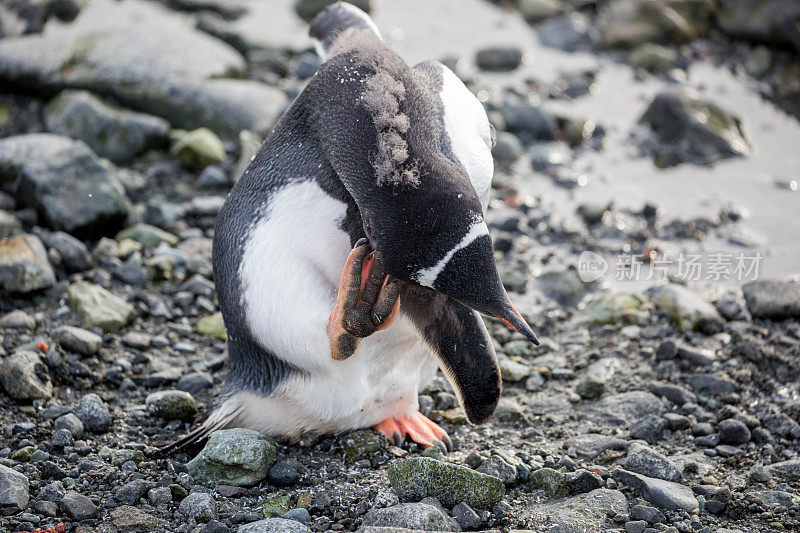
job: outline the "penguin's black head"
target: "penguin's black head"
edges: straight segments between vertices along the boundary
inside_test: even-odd
[[[473,182],[485,187],[480,196],[486,197],[492,171],[489,123],[481,105],[446,67],[438,63],[425,63],[411,68],[373,32],[351,27],[324,48],[328,57],[306,89],[311,124],[330,164],[359,209],[366,237],[382,257],[385,271],[401,280],[430,288],[451,297],[478,312],[496,317],[538,345],[535,335],[511,302],[496,270],[491,239],[484,219],[483,206]]]

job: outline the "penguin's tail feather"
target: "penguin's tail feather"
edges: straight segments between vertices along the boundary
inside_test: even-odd
[[[180,439],[176,441],[158,448],[152,455],[158,457],[162,457],[174,454],[181,451],[194,451],[200,448],[206,441],[209,435],[214,431],[228,427],[242,410],[243,406],[243,402],[233,402],[229,400],[220,405],[202,424]]]
[[[351,4],[343,2],[337,2],[324,10],[310,23],[309,34],[314,41],[317,52],[322,62],[326,61],[332,55],[332,49],[339,36],[350,30],[357,30],[369,32],[382,39],[380,32],[370,17],[364,12]]]

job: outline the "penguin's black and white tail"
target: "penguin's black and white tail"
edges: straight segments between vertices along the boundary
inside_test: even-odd
[[[310,24],[309,35],[314,41],[317,52],[322,62],[326,61],[330,57],[333,44],[342,33],[348,30],[358,30],[370,32],[382,40],[381,35],[377,27],[369,16],[361,10],[351,4],[343,2],[339,2],[330,6],[318,15]]]
[[[157,449],[154,455],[161,456],[171,455],[180,451],[191,451],[197,449],[204,444],[210,434],[219,429],[225,429],[236,417],[242,409],[243,403],[229,400],[222,403],[202,424],[180,439]]]

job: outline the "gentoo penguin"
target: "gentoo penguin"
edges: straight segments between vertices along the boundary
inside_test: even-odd
[[[491,129],[483,107],[450,70],[433,60],[410,67],[384,44],[373,21],[355,6],[339,3],[328,8],[311,23],[310,33],[324,62],[275,127],[232,190],[219,213],[214,235],[213,260],[217,296],[228,334],[227,378],[214,414],[179,444],[203,439],[212,430],[227,427],[246,427],[289,439],[373,427],[397,444],[407,437],[423,445],[453,449],[447,432],[418,412],[418,391],[434,376],[438,363],[452,384],[471,424],[488,421],[499,399],[502,384],[493,345],[478,312],[494,316],[538,345],[535,335],[507,297],[495,266],[491,239],[484,218],[493,170]]]

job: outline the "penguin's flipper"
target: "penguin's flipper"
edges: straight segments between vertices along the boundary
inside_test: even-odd
[[[380,32],[370,17],[360,9],[348,3],[339,2],[330,6],[320,13],[311,23],[309,29],[309,35],[313,39],[318,54],[322,63],[334,54],[332,51],[335,41],[349,30],[351,33],[358,30],[369,32],[382,39]]]
[[[161,457],[173,454],[183,450],[192,451],[199,448],[213,431],[226,428],[236,417],[241,411],[244,405],[240,402],[233,402],[229,400],[220,405],[202,424],[180,439],[176,441],[158,448],[154,455]]]
[[[500,371],[491,338],[479,314],[449,297],[427,288],[410,284],[404,286],[401,296],[401,309],[412,321],[426,342],[438,358],[440,366],[455,390],[469,422],[473,424],[485,423],[493,414],[499,400],[502,386]]]

